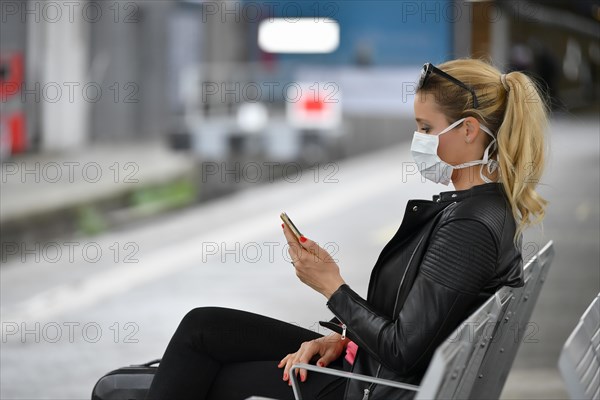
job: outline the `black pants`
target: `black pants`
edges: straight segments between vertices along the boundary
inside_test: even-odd
[[[238,310],[213,307],[192,309],[181,321],[166,350],[152,384],[147,399],[156,400],[168,400],[207,399],[230,400],[245,399],[253,395],[282,399],[294,399],[292,388],[283,379],[283,368],[278,368],[277,364],[286,355],[297,351],[302,343],[323,336],[318,333],[281,321],[260,315]],[[346,379],[308,371],[307,380],[299,384],[304,400],[320,399],[338,400],[343,398]],[[349,370],[351,366],[345,361],[343,352],[338,359],[328,365],[329,368]]]

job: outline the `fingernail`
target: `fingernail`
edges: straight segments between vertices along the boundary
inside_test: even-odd
[[[284,228],[284,224],[283,223],[281,224],[282,228]]]
[[[288,378],[288,376],[286,372],[283,377],[283,380],[287,380]]]
[[[301,382],[304,382],[306,380],[305,376],[301,376]]]
[[[321,367],[323,367],[323,363],[322,362],[318,362],[317,365]]]
[[[306,242],[307,239],[303,236],[300,237],[300,242],[302,242],[302,243]]]

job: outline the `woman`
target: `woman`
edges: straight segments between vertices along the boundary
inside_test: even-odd
[[[327,336],[267,317],[241,311],[221,308],[196,308],[185,316],[169,344],[149,392],[148,399],[242,399],[254,395],[283,399],[293,399],[289,375],[290,366],[301,361],[419,385],[436,348],[470,314],[503,285],[523,286],[521,245],[523,229],[543,219],[546,202],[534,190],[543,171],[545,151],[544,131],[547,120],[547,108],[532,81],[519,71],[504,75],[481,60],[461,59],[443,63],[437,68],[428,63],[423,67],[414,102],[417,130],[413,135],[411,152],[423,177],[447,185],[451,182],[456,190],[442,192],[429,200],[410,200],[398,231],[382,251],[372,272],[366,301],[344,283],[338,266],[324,249],[303,236],[299,243],[286,226],[284,231],[299,279],[327,298],[327,305],[337,318],[321,324],[336,331]],[[306,399],[411,399],[413,392],[318,374],[307,375],[307,371],[300,370],[301,389]]]

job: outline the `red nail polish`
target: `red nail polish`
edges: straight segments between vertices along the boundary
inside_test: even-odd
[[[304,243],[305,242],[306,242],[307,239],[303,236],[300,236],[300,240],[299,238],[300,242]]]
[[[284,224],[283,223],[281,224],[282,228],[284,228]]]

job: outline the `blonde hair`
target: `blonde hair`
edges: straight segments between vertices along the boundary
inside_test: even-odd
[[[520,72],[512,72],[505,75],[484,60],[466,58],[449,61],[436,66],[440,69],[466,84],[474,88],[479,104],[477,109],[473,108],[473,98],[470,92],[435,73],[430,74],[426,83],[418,92],[433,93],[439,107],[450,122],[471,116],[487,127],[497,136],[497,150],[489,156],[499,162],[499,178],[511,207],[517,226],[513,240],[516,245],[520,235],[526,228],[543,220],[548,201],[541,197],[535,190],[545,167],[546,149],[545,131],[547,126],[549,109],[547,104],[540,95],[542,91],[532,79]],[[486,135],[488,145],[492,138]]]

